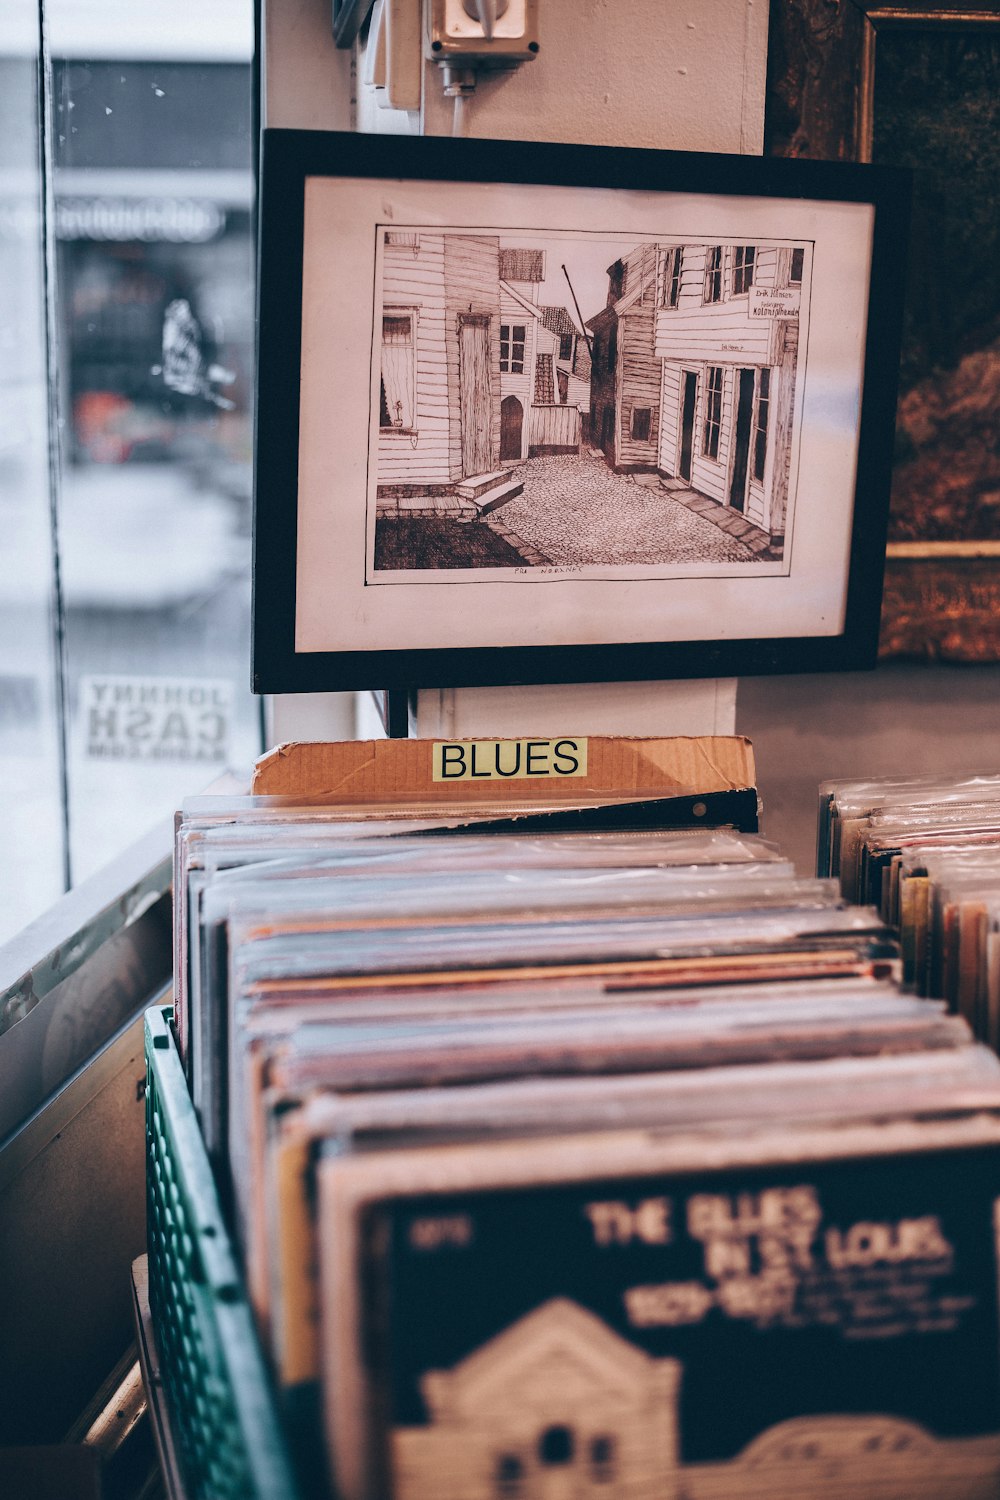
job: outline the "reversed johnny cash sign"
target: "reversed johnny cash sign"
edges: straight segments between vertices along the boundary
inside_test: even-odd
[[[377,1211],[370,1243],[385,1243],[375,1323],[391,1309],[381,1353],[387,1395],[393,1500],[462,1497],[626,1494],[643,1498],[858,1496],[905,1500],[992,1497],[1000,1474],[995,1200],[1000,1177],[997,1154],[980,1151],[957,1162],[943,1155],[722,1172],[697,1179],[669,1178],[404,1200]]]
[[[81,678],[78,722],[84,755],[89,759],[156,762],[226,762],[230,752],[234,695],[232,683],[223,679],[155,677],[120,675],[89,675]]]
[[[790,162],[538,146],[528,163],[491,143],[426,141],[326,142],[284,131],[265,141],[261,378],[256,565],[258,686],[279,687],[270,668],[294,657],[301,685],[433,684],[686,674],[723,668],[787,670],[790,641],[816,643],[809,668],[874,653],[885,519],[898,306],[884,237],[903,209],[898,181],[884,174]]]

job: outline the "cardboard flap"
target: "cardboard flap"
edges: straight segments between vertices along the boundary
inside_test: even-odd
[[[560,800],[584,801],[603,796],[681,796],[747,789],[755,786],[753,748],[744,736],[641,738],[566,736],[558,739],[394,740],[286,743],[263,755],[254,769],[252,794],[323,798],[349,804],[414,799],[437,802]]]

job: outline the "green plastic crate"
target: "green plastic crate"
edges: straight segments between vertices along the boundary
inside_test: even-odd
[[[171,1008],[157,1007],[146,1012],[147,1226],[150,1304],[168,1406],[188,1500],[300,1500],[242,1280],[219,1205],[219,1199],[170,1025]]]

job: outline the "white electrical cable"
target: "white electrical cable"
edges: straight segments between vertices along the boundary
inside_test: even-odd
[[[455,94],[454,101],[452,132],[452,137],[462,137],[466,135],[467,127],[467,96],[460,94]]]

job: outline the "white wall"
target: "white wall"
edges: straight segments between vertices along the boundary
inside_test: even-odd
[[[759,153],[762,146],[768,0],[540,0],[540,51],[536,59],[511,72],[484,74],[467,113],[467,134],[501,139],[552,140],[665,148]],[[426,62],[422,116],[378,109],[373,91],[364,84],[365,58],[359,58],[355,87],[349,54],[333,48],[328,0],[264,0],[266,123],[274,127],[358,129],[376,132],[451,134],[453,106],[442,94],[437,66]]]
[[[343,130],[352,128],[353,72],[351,54],[334,47],[331,26],[332,6],[325,0],[261,0],[261,63],[263,97],[260,112],[262,127]]]
[[[588,0],[539,0],[540,53],[515,71],[483,74],[467,112],[466,133],[481,137],[759,153],[762,143],[768,0]],[[358,72],[356,129],[381,133],[451,134],[454,104],[443,96],[437,65],[426,63],[422,112],[408,115],[379,108],[372,90],[365,88],[363,59]]]
[[[1000,769],[1000,665],[957,667],[887,661],[875,672],[771,677],[740,680],[737,710],[737,729],[753,739],[767,835],[777,840],[802,874],[813,873],[818,783],[827,779]]]
[[[513,73],[499,73],[481,82],[468,112],[468,133],[474,136],[700,150],[759,153],[762,148],[768,0],[564,0],[540,0],[540,53]],[[424,128],[429,135],[450,133],[452,108],[432,79],[425,85]]]

